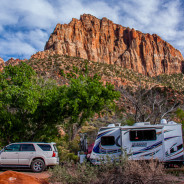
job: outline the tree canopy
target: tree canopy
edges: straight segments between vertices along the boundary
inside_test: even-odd
[[[111,106],[114,102],[113,101],[119,97],[119,93],[115,90],[111,84],[104,85],[100,82],[100,78],[96,75],[92,77],[79,75],[80,77],[72,78],[69,85],[58,86],[56,82],[50,79],[43,79],[38,77],[33,69],[25,63],[22,62],[20,65],[14,66],[8,65],[0,75],[0,139],[3,145],[10,142],[21,141],[51,141],[57,134],[57,125],[61,125],[65,124],[65,127],[71,127],[75,124],[78,130],[82,126],[84,122],[107,106]],[[72,136],[75,136],[74,131]]]

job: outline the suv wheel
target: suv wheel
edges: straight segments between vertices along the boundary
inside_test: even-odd
[[[42,172],[45,168],[45,164],[43,160],[39,159],[34,159],[36,160],[33,160],[31,164],[31,168],[33,172]]]

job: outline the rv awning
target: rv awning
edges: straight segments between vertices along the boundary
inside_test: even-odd
[[[121,130],[127,130],[134,129],[132,130],[139,129],[161,129],[165,126],[161,125],[145,125],[143,126],[128,126],[120,127]]]

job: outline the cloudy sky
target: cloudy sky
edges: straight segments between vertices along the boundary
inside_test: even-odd
[[[98,18],[106,17],[116,23],[126,27],[134,28],[144,33],[156,33],[175,47],[184,55],[184,0],[0,0],[0,57],[4,59],[5,61],[12,57],[22,59],[26,58],[29,59],[31,55],[44,49],[45,44],[57,23],[69,23],[73,17],[79,19],[81,15],[85,13],[94,15]]]

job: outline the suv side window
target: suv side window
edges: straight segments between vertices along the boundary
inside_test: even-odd
[[[35,151],[35,148],[33,144],[21,144],[21,151]]]
[[[20,151],[20,144],[12,144],[10,145],[6,147],[5,146],[5,151],[8,152],[15,152]]]
[[[39,147],[44,151],[52,151],[51,145],[47,144],[38,144]]]

